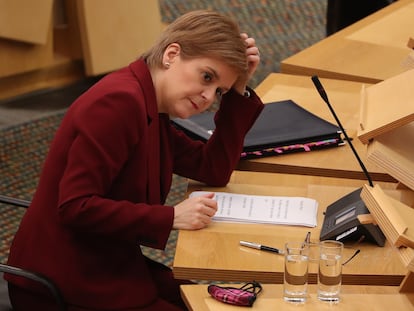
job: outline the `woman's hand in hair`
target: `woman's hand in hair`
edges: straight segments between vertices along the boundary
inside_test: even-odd
[[[257,46],[256,47],[256,42],[254,38],[250,37],[245,33],[242,33],[241,36],[244,40],[246,44],[246,56],[247,60],[248,68],[246,76],[240,76],[234,85],[234,89],[240,93],[240,94],[244,94],[248,82],[251,78],[256,70],[260,62],[260,52]]]

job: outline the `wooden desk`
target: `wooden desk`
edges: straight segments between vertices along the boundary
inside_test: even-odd
[[[341,147],[309,152],[302,152],[258,159],[240,161],[237,170],[243,170],[261,172],[272,172],[347,178],[367,180],[359,165],[350,147],[346,145]],[[357,129],[359,125],[360,107],[360,93],[363,83],[326,79],[321,79],[331,101],[342,124],[345,128],[349,137],[353,138],[354,146],[371,175],[372,179],[378,181],[396,181],[382,169],[371,163],[367,163],[366,156],[366,146],[361,143],[357,136]],[[255,90],[265,103],[282,100],[291,99],[301,106],[322,118],[336,124],[335,120],[326,104],[323,102],[313,84],[310,77],[281,74],[270,74]]]
[[[290,74],[315,75],[322,77],[372,83],[376,83],[403,72],[408,66],[404,65],[411,50],[407,46],[410,37],[413,37],[414,21],[414,2],[410,0],[399,0],[381,10],[330,36],[294,55],[281,61],[281,72]]]
[[[332,304],[321,302],[316,298],[316,285],[309,285],[309,300],[304,304],[294,304],[288,303],[283,300],[283,285],[269,284],[264,284],[263,289],[253,306],[250,310],[313,310],[317,311],[334,309],[339,311],[344,310],[360,311],[373,310],[379,311],[398,310],[414,310],[414,294],[404,294],[398,293],[398,288],[394,287],[378,286],[358,286],[346,285],[342,287],[341,301],[337,304]],[[181,294],[189,310],[200,311],[223,311],[240,310],[240,307],[233,306],[219,302],[210,296],[207,291],[207,285],[183,285],[181,288]],[[240,287],[242,284],[232,284],[231,286],[235,286]]]
[[[320,227],[323,221],[323,212],[327,206],[339,198],[356,188],[321,185],[311,185],[298,187],[245,184],[231,184],[223,188],[204,188],[197,184],[190,184],[189,191],[201,189],[209,191],[222,191],[247,194],[270,195],[305,196],[316,199],[319,203],[318,214],[318,227],[314,228],[274,225],[223,223],[214,222],[206,229],[195,231],[180,230],[177,241],[176,250],[173,266],[173,272],[176,278],[200,280],[215,280],[231,282],[240,282],[255,280],[266,283],[283,283],[284,260],[283,256],[258,250],[246,248],[239,245],[240,240],[251,241],[279,248],[283,248],[284,243],[289,240],[303,240],[309,230],[312,234],[311,241],[319,241]],[[363,243],[356,247],[348,244],[344,252],[344,258],[350,258],[357,248],[362,251],[351,261],[343,267],[343,284],[391,285],[399,285],[407,272],[397,254],[387,242],[384,248],[373,244]],[[317,264],[311,266],[310,273],[310,283],[316,283]],[[276,181],[278,174],[274,174]]]

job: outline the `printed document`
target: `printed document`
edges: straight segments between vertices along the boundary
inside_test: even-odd
[[[303,197],[268,196],[256,195],[250,195],[221,192],[215,192],[214,198],[218,204],[218,209],[213,219],[215,221],[252,223],[261,223],[302,226],[313,227],[317,227],[317,218],[318,202],[314,199]],[[212,192],[198,191],[193,191],[190,196],[199,196]]]

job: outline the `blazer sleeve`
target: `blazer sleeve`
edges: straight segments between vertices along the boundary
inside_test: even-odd
[[[233,90],[224,95],[218,111],[216,112],[214,120],[216,128],[213,134],[206,143],[194,141],[188,137],[182,132],[176,129],[172,129],[174,140],[174,172],[179,175],[206,183],[212,186],[223,186],[227,184],[233,171],[238,163],[243,147],[245,136],[263,109],[264,106],[261,100],[253,90],[249,89],[251,96],[247,97],[239,94]]]

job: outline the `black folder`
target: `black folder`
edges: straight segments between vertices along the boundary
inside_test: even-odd
[[[308,151],[343,145],[343,141],[341,137],[341,131],[339,127],[317,116],[303,108],[291,100],[286,100],[265,104],[264,108],[255,123],[245,137],[243,153],[241,155],[241,159],[264,157],[302,151]],[[207,111],[186,119],[173,118],[172,122],[174,126],[183,131],[190,137],[196,140],[207,141],[215,129],[214,118],[214,112]]]

